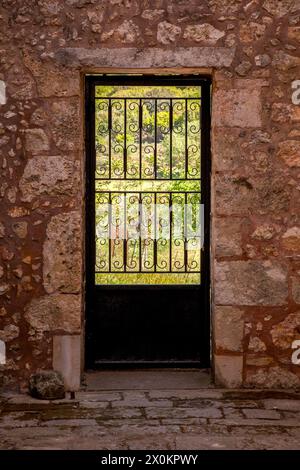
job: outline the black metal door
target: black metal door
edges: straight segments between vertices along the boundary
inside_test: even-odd
[[[86,160],[87,182],[86,197],[86,367],[157,365],[208,367],[210,354],[209,301],[210,130],[210,78],[192,76],[87,76],[86,81]]]

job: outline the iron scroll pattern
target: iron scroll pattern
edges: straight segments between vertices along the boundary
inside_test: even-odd
[[[201,123],[201,98],[96,98],[95,106],[96,126],[96,179],[101,180],[119,179],[176,180],[190,179],[195,180],[200,180],[200,159],[201,145],[200,141]]]
[[[201,204],[199,192],[137,192],[110,191],[96,193],[96,273],[200,273],[201,234],[199,228],[201,224]]]
[[[201,169],[201,98],[97,98],[95,100],[95,150],[96,156],[95,179],[96,186],[95,195],[95,225],[96,231],[95,274],[116,273],[201,273],[201,244],[203,240],[201,214],[201,195],[200,191]],[[142,182],[153,182],[153,188],[145,190]],[[180,186],[176,188],[176,183],[187,183],[184,192]]]

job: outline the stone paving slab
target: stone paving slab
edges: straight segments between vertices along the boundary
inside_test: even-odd
[[[300,449],[300,396],[298,392],[206,389],[156,390],[79,391],[74,400],[40,401],[24,395],[3,395],[0,399],[0,449],[89,449],[109,450],[144,449],[148,450],[255,449]]]

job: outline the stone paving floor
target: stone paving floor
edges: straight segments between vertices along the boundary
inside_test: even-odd
[[[3,395],[0,402],[0,449],[91,449],[104,450],[147,449],[151,450],[254,449],[300,449],[300,393],[293,392],[248,391],[244,390],[234,391],[208,388],[204,389],[159,390],[117,390],[87,391],[77,392],[74,400],[69,399],[51,402],[36,400],[24,395]]]

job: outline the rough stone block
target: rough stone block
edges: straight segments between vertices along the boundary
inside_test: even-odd
[[[80,386],[81,364],[81,335],[76,335],[72,336],[68,335],[61,335],[53,337],[53,368],[61,373],[64,379],[65,389],[68,391],[74,391],[79,390]]]
[[[292,280],[292,297],[294,302],[298,304],[300,304],[300,278],[293,277]]]
[[[78,188],[77,183],[78,183],[79,175],[73,161],[60,156],[36,156],[27,161],[24,172],[20,180],[19,186],[22,193],[22,200],[30,202],[34,197],[42,195],[55,196],[72,196]]]
[[[4,81],[2,80],[0,80],[0,105],[2,105],[6,104],[6,85]]]
[[[274,359],[272,357],[268,356],[259,356],[255,354],[247,354],[246,357],[246,365],[249,366],[254,366],[257,368],[268,366],[274,363]]]
[[[215,204],[217,215],[249,215],[255,200],[255,192],[251,183],[245,177],[241,177],[225,174],[220,174],[215,177],[214,183],[215,193]]]
[[[43,97],[62,96],[74,96],[80,94],[80,77],[79,73],[74,73],[74,71],[57,67],[52,63],[48,61],[40,61],[26,52],[24,52],[24,64],[30,71],[34,77],[37,84],[38,95]]]
[[[286,369],[277,366],[266,369],[262,368],[258,370],[247,371],[246,379],[245,384],[246,387],[252,387],[272,389],[289,388],[300,388],[300,378],[295,374]]]
[[[215,111],[213,115],[213,124],[217,126],[226,127],[257,128],[262,125],[261,115],[262,109],[260,94],[260,90],[250,88],[225,90],[220,89],[215,92],[213,99],[214,103],[213,108]]]
[[[238,218],[229,218],[215,218],[215,251],[216,257],[231,256],[238,256],[242,255],[242,226],[245,220]]]
[[[298,3],[293,0],[265,0],[263,3],[263,7],[268,13],[277,17],[281,17],[284,16],[291,11],[291,12],[295,12],[295,7],[297,10],[297,5],[294,3]]]
[[[6,363],[6,346],[4,341],[0,340],[0,365],[5,365]]]
[[[47,136],[43,129],[29,129],[25,131],[25,138],[26,140],[25,145],[26,151],[34,155],[42,154],[47,151],[49,150],[49,141]]]
[[[80,106],[80,102],[78,98],[72,97],[74,98],[68,98],[56,100],[51,102],[50,109],[49,128],[52,132],[53,138],[57,147],[63,151],[71,151],[73,152],[77,150],[80,144],[81,127]]]
[[[200,42],[207,45],[215,45],[219,39],[221,39],[225,35],[224,31],[219,30],[215,28],[210,24],[204,23],[205,24],[188,25],[185,30],[183,37],[188,40],[200,43]]]
[[[28,233],[28,222],[24,221],[19,221],[12,224],[12,228],[14,232],[18,237],[22,239],[26,238],[26,237]]]
[[[78,293],[81,288],[81,273],[82,257],[80,227],[80,216],[78,212],[72,211],[72,212],[60,214],[53,217],[48,224],[46,234],[46,239],[44,244],[43,253],[44,260],[43,267],[43,271],[44,285],[46,292],[51,293],[58,291],[66,293]]]
[[[288,186],[285,174],[278,171],[273,176],[267,175],[266,176],[253,179],[252,186],[254,190],[255,194],[252,205],[252,212],[255,211],[260,214],[269,214],[273,211],[276,215],[280,212],[286,213],[288,211],[291,198],[291,188]]]
[[[214,363],[215,369],[215,380],[217,384],[224,387],[233,388],[239,388],[242,384],[243,360],[243,355],[235,356],[215,355]]]
[[[215,274],[215,300],[217,305],[258,305],[273,306],[286,304],[288,292],[287,275],[287,269],[279,263],[274,261],[233,261],[229,262],[222,262],[216,263]]]
[[[242,344],[244,333],[244,326],[243,313],[240,309],[228,306],[216,306],[214,310],[214,332],[215,342],[217,350],[221,349],[227,351],[242,352]]]
[[[273,343],[275,346],[281,349],[291,349],[292,344],[294,340],[298,339],[299,335],[300,323],[300,311],[293,313],[286,316],[283,321],[280,322],[273,326],[271,330],[271,335]]]
[[[246,159],[249,165],[248,155],[245,155],[245,151],[240,147],[243,142],[243,134],[241,130],[233,128],[229,129],[228,128],[214,127],[212,130],[212,142],[213,164],[216,171],[228,171],[235,170],[242,166]]]
[[[294,168],[300,167],[300,142],[295,140],[287,140],[289,141],[284,141],[279,144],[279,149],[278,156],[283,159],[283,160],[289,167]]]
[[[30,378],[29,382],[29,386],[30,394],[35,398],[46,400],[52,400],[61,399],[65,398],[65,391],[64,386],[63,379],[61,375],[58,371],[43,371],[33,374]]]
[[[59,294],[57,295],[48,295],[38,298],[33,298],[32,300],[25,309],[25,319],[27,320],[31,327],[38,331],[58,331],[60,330],[67,333],[76,333],[80,332],[81,326],[81,299],[79,295],[73,295]]]
[[[165,21],[158,23],[157,34],[157,41],[162,44],[165,45],[171,44],[175,42],[177,40],[181,33],[181,27],[177,26],[166,21]]]
[[[296,252],[300,255],[300,227],[295,226],[290,228],[283,234],[282,239],[282,244],[285,249]]]

